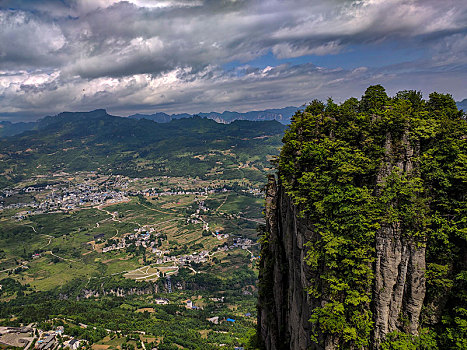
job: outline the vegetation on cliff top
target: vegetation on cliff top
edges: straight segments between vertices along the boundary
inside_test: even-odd
[[[278,163],[280,180],[287,192],[309,220],[318,234],[316,240],[308,242],[307,262],[315,273],[309,293],[314,297],[326,300],[325,304],[315,309],[311,319],[314,333],[331,335],[343,348],[360,348],[369,346],[374,323],[371,307],[374,281],[375,237],[382,225],[398,224],[404,238],[426,248],[426,294],[418,337],[408,335],[405,315],[400,315],[400,331],[389,334],[382,347],[388,349],[434,348],[463,349],[467,347],[467,278],[466,259],[467,224],[467,121],[450,95],[432,93],[426,101],[417,91],[401,91],[391,98],[379,84],[368,88],[360,100],[352,98],[337,106],[330,98],[326,103],[315,100],[302,111],[297,112],[284,138],[284,145]],[[410,157],[412,169],[401,169],[400,165],[407,161]]]

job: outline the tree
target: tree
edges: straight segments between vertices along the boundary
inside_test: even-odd
[[[456,103],[450,94],[442,94],[434,92],[429,95],[429,101],[427,102],[427,106],[429,111],[437,114],[441,113],[451,118],[453,118],[457,116],[461,116],[461,113],[457,109]]]
[[[360,102],[360,111],[367,112],[373,109],[382,109],[387,102],[388,101],[388,97],[383,86],[379,85],[374,85],[367,88]]]
[[[278,165],[280,184],[297,207],[300,215],[306,218],[317,234],[305,244],[307,248],[305,260],[312,272],[308,292],[315,300],[311,321],[316,343],[324,336],[333,336],[342,348],[366,349],[372,346],[374,303],[375,270],[371,267],[378,256],[374,244],[382,226],[397,223],[401,228],[401,236],[416,247],[425,246],[426,269],[418,272],[426,277],[426,291],[420,325],[428,328],[428,333],[420,332],[418,336],[408,334],[402,309],[399,330],[406,333],[394,334],[386,339],[378,339],[389,349],[422,349],[435,348],[450,349],[467,348],[467,267],[465,256],[466,239],[467,187],[467,122],[458,111],[452,97],[447,94],[431,93],[429,101],[424,101],[420,92],[409,90],[401,91],[390,100],[381,84],[368,87],[360,102],[353,98],[338,106],[329,101],[323,117],[318,101],[309,105],[310,114],[298,112],[286,134]],[[270,249],[270,233],[266,229],[261,238],[262,245],[260,266],[260,306],[266,311],[273,296],[268,294],[275,282],[273,276],[275,255]],[[411,147],[418,149],[412,172],[396,164],[406,157]],[[392,169],[380,178],[385,166]],[[435,314],[439,315],[435,325],[431,320]],[[388,153],[388,140],[392,145]]]
[[[405,90],[397,92],[395,98],[398,99],[408,101],[411,103],[413,109],[417,110],[421,108],[424,104],[423,97],[422,93],[420,91],[412,90]]]
[[[324,112],[325,108],[326,107],[324,103],[316,99],[315,99],[305,108],[305,112],[310,113],[313,115],[318,115]]]

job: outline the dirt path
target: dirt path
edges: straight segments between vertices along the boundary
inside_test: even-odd
[[[102,211],[111,216],[111,220],[114,221],[121,223],[122,223],[122,221],[118,219],[116,219],[116,215],[115,214],[110,212],[107,210],[102,208],[102,206],[97,206],[96,209],[99,209],[97,210]]]
[[[160,277],[160,272],[158,271],[151,273],[148,272],[151,267],[152,266],[148,265],[139,268],[132,271],[129,271],[128,274],[141,274],[145,276],[135,277],[133,278],[136,280],[140,280],[147,279],[151,278],[155,276]]]
[[[8,269],[0,270],[0,273],[5,272],[16,269],[18,266],[16,266]]]
[[[219,205],[217,209],[215,209],[215,212],[218,212],[221,207],[225,204],[229,196],[229,194],[227,194],[223,202]]]
[[[239,219],[241,219],[253,222],[260,224],[265,224],[265,220],[263,219],[256,219],[243,217],[239,217]]]
[[[76,263],[77,261],[70,259],[64,258],[55,254],[51,251],[47,251],[49,252],[45,252],[51,254],[51,255],[56,257],[65,261],[67,261],[71,262]]]
[[[144,207],[149,210],[150,210],[164,214],[169,215],[179,215],[179,214],[172,212],[166,212],[153,208],[147,206],[141,203],[139,204]]]
[[[50,245],[51,242],[55,237],[45,234],[41,234],[41,235],[49,238],[49,239],[48,243],[40,248],[38,249],[42,249]]]
[[[99,221],[102,222],[109,219],[110,219],[113,221],[121,223],[125,223],[125,222],[119,219],[117,219],[115,214],[108,211],[109,210],[103,209],[103,206],[96,206],[98,207],[94,207],[98,210],[104,212],[112,217],[104,220]],[[139,227],[143,226],[137,222],[127,221],[127,223],[131,223],[136,225]],[[118,235],[118,231],[117,229],[117,233]]]
[[[118,229],[116,229],[116,234],[112,237],[109,239],[114,239],[118,237],[119,233]]]
[[[246,252],[247,250],[250,254],[250,261],[253,261],[254,257],[254,255],[247,247]]]
[[[185,266],[196,274],[198,274],[198,270],[197,272],[193,267],[189,266]]]

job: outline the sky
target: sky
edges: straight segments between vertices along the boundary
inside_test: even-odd
[[[87,111],[105,107],[109,113],[125,116],[136,113],[192,113],[231,110],[240,112],[303,105],[316,98],[324,100],[330,97],[339,103],[352,96],[360,97],[369,85],[382,84],[390,95],[409,89],[422,91],[426,99],[431,91],[450,93],[458,102],[467,97],[467,0],[118,0],[0,0],[0,120],[25,121],[65,111]]]

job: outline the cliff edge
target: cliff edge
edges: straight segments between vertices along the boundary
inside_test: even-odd
[[[353,98],[338,106],[329,99],[326,104],[316,100],[295,116],[284,138],[284,145],[277,163],[277,176],[270,176],[267,187],[265,211],[266,223],[262,237],[259,284],[258,333],[267,349],[467,349],[467,197],[467,124],[464,113],[458,111],[452,96],[435,93],[426,101],[416,91],[402,91],[392,98],[387,96],[382,86],[369,87],[360,100]]]

